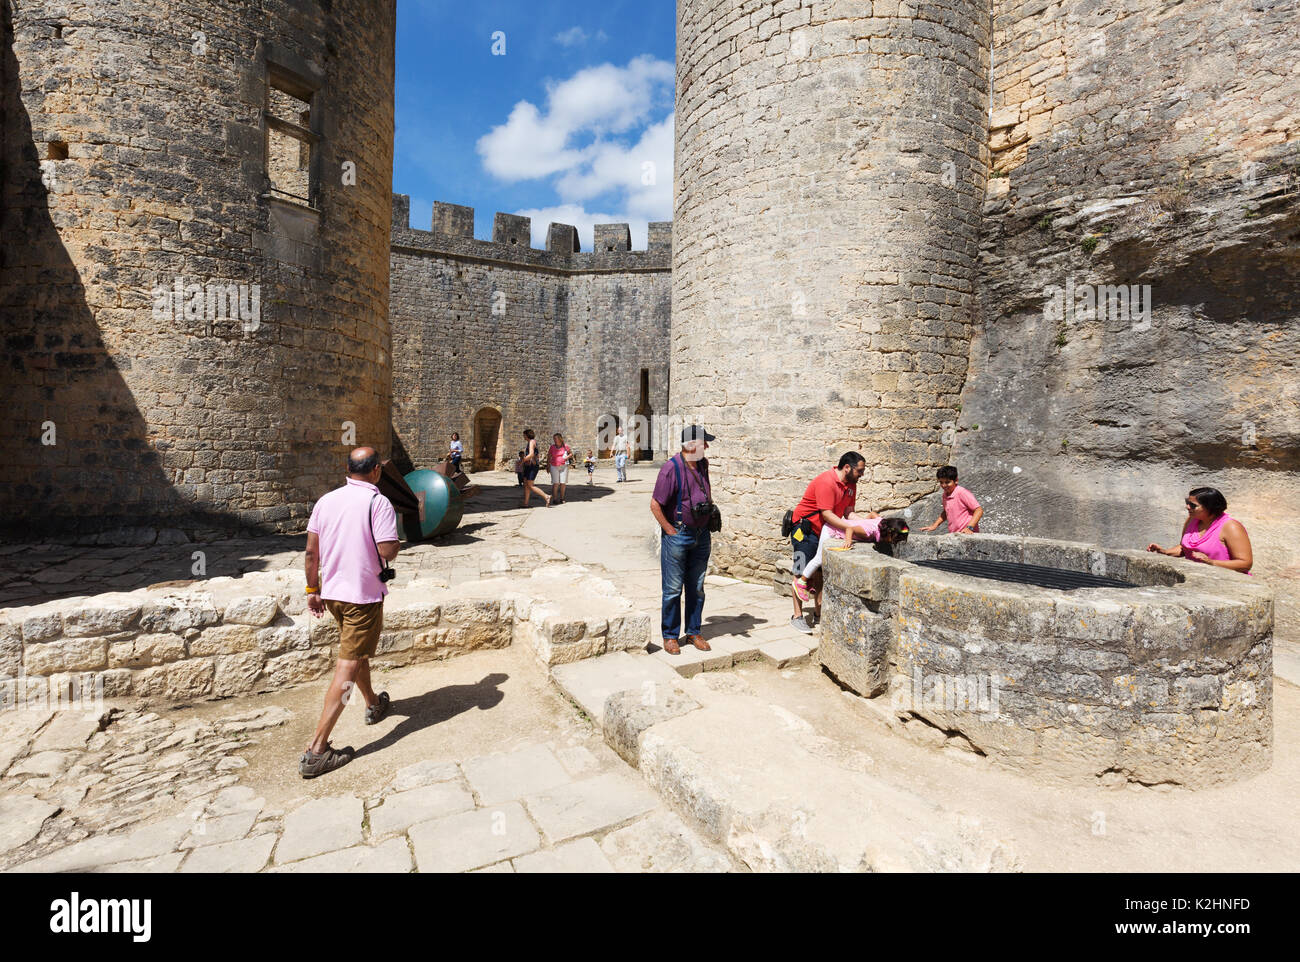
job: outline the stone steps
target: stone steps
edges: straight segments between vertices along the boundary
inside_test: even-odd
[[[741,676],[697,668],[687,676],[660,657],[619,652],[552,669],[553,683],[602,727],[606,743],[639,771],[670,808],[693,824],[706,840],[726,848],[730,855],[754,871],[979,871],[1015,869],[1017,862],[1007,846],[983,831],[977,822],[947,811],[874,775],[872,759],[816,732],[806,720],[751,694]]]

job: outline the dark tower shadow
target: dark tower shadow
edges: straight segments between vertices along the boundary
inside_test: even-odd
[[[76,141],[77,129],[34,128],[29,108],[38,113],[46,93],[42,88],[22,89],[11,0],[0,0],[0,299],[0,330],[5,352],[0,392],[7,414],[0,422],[4,469],[0,476],[0,537],[8,539],[68,538],[126,527],[236,528],[236,518],[183,501],[159,458],[171,440],[151,440],[147,424],[121,372],[133,363],[129,353],[112,354],[105,341],[82,278],[89,278],[105,304],[109,294],[138,286],[115,252],[94,242],[98,231],[83,226],[93,212],[108,208],[102,201],[90,210],[51,211],[51,194],[59,192],[61,167],[84,190],[105,198],[116,193],[112,165],[68,158],[68,140]],[[55,221],[83,241],[81,263],[75,262]],[[63,43],[51,26],[46,34],[24,40],[42,57],[41,47]],[[129,333],[121,339],[128,352]]]

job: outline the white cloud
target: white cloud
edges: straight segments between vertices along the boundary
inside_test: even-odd
[[[581,250],[590,253],[594,247],[594,224],[629,223],[632,249],[645,250],[648,242],[648,219],[640,219],[623,215],[589,212],[580,204],[562,204],[549,207],[520,210],[517,214],[531,218],[531,246],[541,249],[545,247],[549,224],[554,223],[571,225],[577,228]]]
[[[598,30],[594,37],[588,34],[582,27],[576,25],[553,36],[553,41],[565,47],[571,47],[584,45],[590,40],[601,43],[607,40],[607,36],[603,30]]]
[[[670,103],[674,76],[673,64],[641,55],[622,68],[607,64],[585,69],[548,89],[545,114],[529,101],[517,102],[505,124],[496,126],[479,140],[476,147],[488,172],[504,180],[513,181],[542,177],[579,165],[584,154],[569,145],[577,134],[592,133],[599,137],[628,131],[642,124],[654,110]]]
[[[672,218],[674,114],[670,111],[674,65],[643,55],[621,67],[605,64],[583,70],[549,88],[544,112],[527,100],[516,104],[507,120],[479,139],[477,148],[487,171],[500,179],[512,182],[552,177],[561,204],[516,212],[533,218],[533,245],[544,247],[547,225],[552,221],[577,225],[584,250],[592,249],[592,224],[628,222],[632,227],[634,248],[645,249],[647,222]],[[623,209],[623,214],[588,213],[586,206],[594,201],[607,209]]]

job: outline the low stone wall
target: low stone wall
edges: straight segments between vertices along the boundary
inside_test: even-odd
[[[961,745],[1016,768],[1069,777],[1194,787],[1233,780],[1269,767],[1272,750],[1272,592],[1245,575],[1150,554],[1040,539],[980,535],[915,538],[892,557],[870,548],[832,554],[827,558],[825,613],[819,656],[824,667],[848,689],[886,703],[895,716],[960,740]],[[911,561],[946,557],[1015,562],[1091,572],[1139,586],[1056,590],[984,579],[913,565]]]
[[[35,699],[72,686],[84,697],[101,684],[103,698],[135,696],[166,703],[275,690],[319,678],[331,671],[339,638],[337,623],[327,614],[316,619],[308,611],[297,570],[209,580],[190,585],[67,599],[0,612],[0,700]],[[573,565],[518,579],[491,579],[459,585],[453,590],[415,580],[390,592],[385,602],[384,629],[373,666],[385,668],[445,658],[475,649],[508,647],[520,634],[547,665],[646,643],[649,617],[632,615],[630,604],[615,594],[612,585]]]

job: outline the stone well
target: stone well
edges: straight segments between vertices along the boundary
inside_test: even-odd
[[[889,555],[868,546],[828,555],[820,662],[844,687],[887,707],[889,721],[958,744],[1014,768],[1054,776],[1196,787],[1232,781],[1269,767],[1272,750],[1272,592],[1246,575],[1151,554],[1033,538],[979,535],[914,538]],[[916,564],[943,559],[983,560],[1042,566],[1107,577],[1129,584],[1064,590],[953,573]]]

